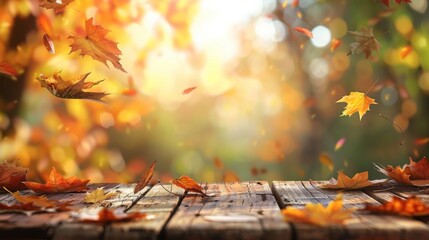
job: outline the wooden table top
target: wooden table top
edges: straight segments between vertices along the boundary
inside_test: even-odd
[[[354,212],[354,218],[343,225],[321,227],[305,224],[284,222],[280,209],[289,206],[301,207],[308,203],[321,203],[325,205],[336,197],[338,191],[321,189],[306,181],[275,181],[271,183],[264,181],[244,182],[207,184],[207,192],[215,195],[211,197],[203,197],[199,194],[187,193],[180,189],[169,184],[163,184],[167,189],[171,189],[176,195],[167,192],[159,185],[145,187],[139,194],[144,193],[144,197],[128,212],[143,212],[149,214],[151,218],[127,222],[104,224],[80,223],[70,216],[74,214],[98,211],[100,207],[119,208],[126,208],[139,195],[133,194],[134,184],[91,184],[89,192],[98,187],[118,193],[115,197],[96,204],[87,204],[83,201],[85,193],[52,194],[46,195],[49,199],[70,200],[77,210],[72,212],[46,213],[38,213],[28,216],[21,213],[0,213],[0,239],[52,239],[56,240],[81,239],[238,239],[344,239],[429,239],[429,219],[421,218],[417,219],[400,216],[374,214],[360,211]],[[423,192],[418,188],[393,185],[389,188],[348,191],[343,192],[344,208],[362,208],[366,203],[379,204],[390,200],[392,196],[406,197],[416,195],[429,205],[429,194]],[[9,194],[1,193],[0,202],[4,204],[12,204],[16,200]],[[35,194],[26,189],[22,194]]]

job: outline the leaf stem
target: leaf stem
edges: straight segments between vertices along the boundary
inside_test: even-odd
[[[371,90],[379,81],[379,79],[377,79],[370,87],[365,93],[366,96]]]
[[[171,191],[165,188],[162,183],[161,183],[159,179],[158,180],[158,185],[159,183],[161,187],[165,189],[163,190],[165,190],[170,193],[177,196],[182,197],[185,195],[178,194]]]
[[[400,145],[403,145],[405,141],[405,134],[403,129],[395,122],[387,118],[381,114],[379,114],[379,118],[380,117],[386,120],[387,121],[391,122],[400,130],[402,135],[402,139],[400,143]]]

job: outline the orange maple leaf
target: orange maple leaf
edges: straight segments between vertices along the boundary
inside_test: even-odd
[[[318,184],[317,186],[321,188],[334,189],[344,189],[348,190],[355,189],[359,189],[375,185],[375,184],[379,184],[386,181],[385,179],[368,181],[368,171],[357,173],[351,178],[346,175],[341,171],[340,172],[339,170],[337,179],[332,178],[328,183],[324,184]]]
[[[391,200],[381,205],[371,205],[367,204],[363,210],[366,210],[371,212],[380,213],[386,213],[407,216],[425,216],[429,215],[429,206],[423,203],[420,199],[415,196],[406,199],[402,199],[394,195]]]
[[[369,107],[372,104],[377,104],[373,98],[368,97],[365,93],[357,92],[350,92],[350,94],[345,96],[344,96],[335,103],[343,102],[347,103],[347,105],[341,116],[350,116],[357,112],[359,113],[359,115],[360,121],[366,112],[370,110]]]
[[[156,161],[154,161],[150,167],[150,168],[145,171],[140,180],[137,184],[134,189],[134,193],[136,193],[140,191],[145,187],[146,187],[152,178],[154,173],[154,169],[156,164]]]
[[[320,203],[315,204],[311,203],[306,204],[305,208],[300,208],[288,207],[282,210],[282,213],[286,221],[305,223],[323,226],[337,224],[342,224],[353,216],[350,215],[356,210],[354,209],[343,209],[343,201],[342,194],[338,194],[335,200],[332,201],[325,207]]]
[[[80,50],[80,56],[89,55],[94,59],[103,63],[107,66],[107,61],[110,61],[114,67],[124,72],[126,72],[120,63],[120,59],[121,51],[117,48],[117,43],[110,40],[106,38],[107,33],[108,35],[109,30],[105,29],[99,25],[93,25],[93,18],[89,18],[85,23],[86,36],[71,36],[68,38],[73,40],[73,43],[70,45],[71,49],[70,53]]]
[[[7,163],[4,163],[0,164],[0,191],[2,191],[4,187],[12,191],[14,191],[24,189],[26,189],[26,187],[22,182],[26,181],[26,177],[27,171],[28,169],[20,167],[15,166],[14,164]]]
[[[41,193],[56,193],[77,192],[84,192],[88,189],[86,185],[87,185],[90,180],[88,179],[79,179],[76,177],[65,178],[57,172],[54,166],[51,171],[48,179],[46,183],[44,184],[33,182],[23,182],[26,186],[36,192]]]
[[[66,6],[75,0],[40,0],[40,5],[38,6],[48,9],[53,9],[55,14],[59,14],[64,12]]]
[[[148,217],[146,213],[142,213],[136,212],[125,214],[116,214],[112,211],[107,208],[104,208],[99,211],[97,216],[95,218],[93,217],[82,217],[78,219],[79,221],[87,223],[103,223],[120,222],[124,222]]]
[[[181,176],[181,177],[172,181],[172,183],[181,188],[189,192],[193,192],[200,193],[205,196],[207,196],[208,195],[204,192],[203,191],[202,187],[194,180],[188,176]]]
[[[45,88],[55,96],[60,98],[71,99],[89,99],[101,102],[105,102],[100,99],[109,94],[108,93],[102,92],[84,92],[83,89],[87,89],[99,84],[105,80],[100,80],[96,82],[84,82],[90,73],[88,73],[81,75],[75,79],[68,80],[64,80],[61,76],[61,71],[56,73],[52,77],[47,77],[41,74],[35,78],[40,82],[41,86]]]
[[[372,27],[367,28],[363,27],[360,31],[349,31],[350,34],[355,38],[356,42],[355,42],[350,45],[350,49],[348,53],[349,56],[351,54],[364,53],[366,58],[369,58],[372,54],[373,51],[378,51],[381,46],[381,45],[375,37],[373,33],[373,31]]]
[[[402,167],[398,166],[394,167],[390,165],[386,167],[379,166],[375,164],[378,171],[388,176],[399,183],[407,185],[420,186],[429,186],[429,163],[426,157],[423,157],[420,161],[416,162],[409,158],[411,164],[406,164]]]

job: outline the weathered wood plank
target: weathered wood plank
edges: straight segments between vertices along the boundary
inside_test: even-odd
[[[207,184],[208,193],[216,195],[212,197],[204,197],[199,194],[188,193],[177,210],[176,213],[168,223],[165,229],[165,239],[287,239],[291,239],[291,231],[288,225],[282,219],[279,208],[267,182],[237,182],[233,183]]]
[[[349,221],[343,226],[337,226],[319,227],[303,224],[293,224],[295,232],[296,239],[418,239],[418,237],[429,237],[429,228],[423,223],[412,219],[394,216],[376,215],[371,215],[364,212],[356,212],[353,219]],[[319,203],[326,204],[335,198],[338,191],[320,189],[314,186],[309,182],[280,182],[276,181],[273,185],[273,192],[276,194],[281,206],[287,206],[302,207],[307,203]],[[346,191],[343,193],[344,205],[345,208],[362,208],[366,203],[375,204],[381,204],[377,201],[361,191]]]

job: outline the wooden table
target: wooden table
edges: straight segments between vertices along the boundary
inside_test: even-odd
[[[319,203],[326,204],[334,198],[338,191],[320,189],[307,181],[275,181],[271,183],[263,181],[207,184],[207,192],[215,195],[211,197],[203,197],[197,194],[187,193],[180,189],[169,184],[163,185],[182,197],[167,192],[159,184],[143,189],[144,197],[129,212],[147,212],[152,218],[123,223],[101,224],[80,223],[70,216],[70,212],[50,213],[39,213],[28,216],[21,213],[0,213],[0,239],[52,239],[56,240],[79,239],[242,239],[387,239],[429,239],[428,219],[415,219],[406,217],[387,215],[377,215],[359,211],[343,226],[331,226],[323,227],[285,222],[279,209],[289,206],[301,207],[308,203]],[[126,208],[137,195],[133,193],[134,184],[93,184],[90,191],[101,186],[107,190],[117,192],[118,196],[96,204],[83,204],[85,193],[53,194],[47,195],[49,199],[71,200],[77,210],[72,213],[95,212],[101,207]],[[392,188],[372,189],[361,191],[345,191],[343,196],[346,208],[361,208],[365,203],[380,204],[389,200],[392,196],[407,197],[415,194],[429,205],[429,195],[417,188],[394,185]],[[15,200],[10,194],[0,194],[0,203],[12,204]],[[27,190],[21,194],[35,194]]]

